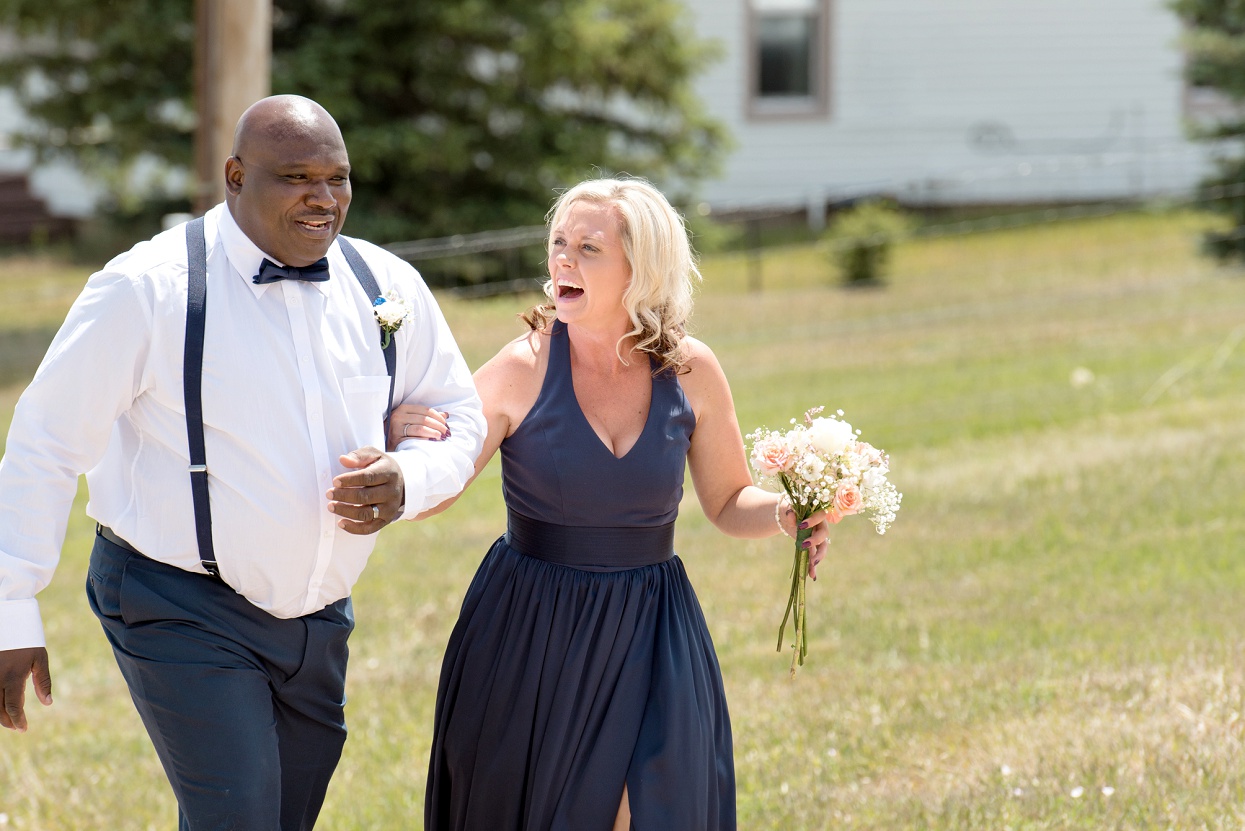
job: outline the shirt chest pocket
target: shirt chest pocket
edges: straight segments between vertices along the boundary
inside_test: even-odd
[[[375,376],[352,376],[343,379],[343,390],[346,410],[357,447],[372,446],[381,450],[385,449],[384,420],[390,410],[390,379],[388,375]]]

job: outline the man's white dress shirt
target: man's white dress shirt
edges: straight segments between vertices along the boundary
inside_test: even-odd
[[[206,214],[208,277],[202,397],[214,544],[222,578],[255,605],[281,619],[306,615],[348,595],[374,547],[375,535],[356,536],[339,529],[326,497],[334,476],[345,470],[338,456],[368,445],[384,450],[383,418],[390,408],[389,383],[372,304],[335,241],[328,254],[331,278],[325,282],[282,281],[261,286],[251,283],[264,257],[221,204]],[[36,595],[51,579],[61,550],[79,473],[86,472],[90,498],[86,513],[153,559],[201,574],[191,495],[182,382],[187,288],[186,226],[178,226],[122,254],[90,278],[16,407],[0,471],[0,649],[44,645]],[[470,479],[486,427],[471,375],[430,292],[413,267],[378,247],[359,240],[356,247],[372,270],[382,294],[395,289],[415,310],[396,334],[395,402],[410,401],[450,412],[451,437],[443,442],[407,440],[392,454],[405,476],[405,519],[459,492]]]

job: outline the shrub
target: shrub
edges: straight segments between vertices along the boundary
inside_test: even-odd
[[[836,215],[822,237],[829,257],[839,270],[844,282],[849,285],[880,284],[892,246],[910,233],[911,224],[908,218],[896,208],[882,201],[871,201],[858,204]]]

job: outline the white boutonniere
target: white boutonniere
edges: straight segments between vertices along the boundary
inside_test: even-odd
[[[387,293],[375,299],[373,306],[374,314],[383,334],[382,343],[382,348],[387,348],[394,333],[398,331],[406,320],[412,316],[414,308],[395,290],[391,290]]]

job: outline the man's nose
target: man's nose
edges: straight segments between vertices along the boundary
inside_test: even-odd
[[[308,205],[317,207],[328,208],[335,206],[337,202],[327,181],[321,180],[315,180],[310,183],[310,189],[306,199]]]

